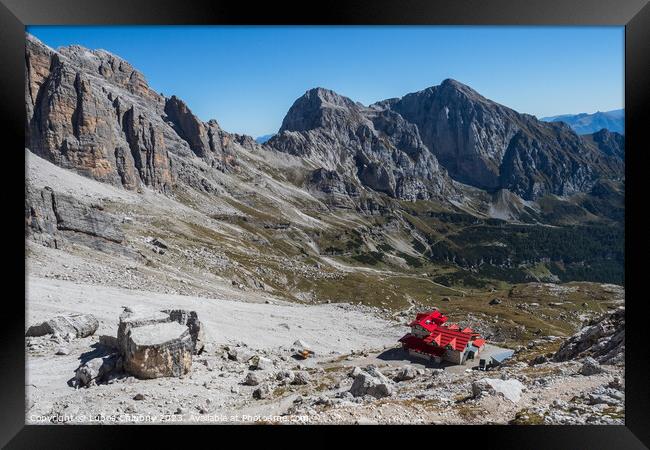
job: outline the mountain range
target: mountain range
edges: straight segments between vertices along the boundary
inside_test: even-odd
[[[567,123],[577,133],[581,135],[594,133],[603,129],[613,132],[624,134],[624,124],[625,118],[623,109],[618,109],[604,112],[598,112],[591,114],[585,113],[560,115],[541,118],[540,120],[550,122],[562,122]]]
[[[277,252],[287,253],[287,245],[317,259],[325,254],[355,257],[358,264],[390,264],[398,259],[416,268],[425,263],[449,266],[460,272],[496,279],[526,277],[524,268],[544,264],[565,278],[594,277],[611,281],[622,277],[622,255],[586,240],[610,236],[614,246],[622,235],[625,146],[623,135],[603,129],[582,137],[563,121],[542,121],[487,99],[468,86],[450,78],[435,86],[367,106],[324,88],[312,88],[292,104],[278,133],[263,141],[223,130],[216,120],[201,122],[182,99],[162,96],[149,87],[144,76],[128,62],[108,52],[71,46],[53,50],[28,34],[26,48],[26,148],[39,157],[77,174],[133,192],[151,190],[173,198],[200,197],[208,203],[211,217],[257,217],[246,225],[248,232],[258,232]],[[275,244],[261,229],[295,227],[301,239],[278,238]],[[35,209],[27,196],[26,218],[33,217]],[[597,264],[599,269],[589,274],[584,265]],[[564,239],[575,240],[561,249]],[[476,229],[464,230],[472,222]]]

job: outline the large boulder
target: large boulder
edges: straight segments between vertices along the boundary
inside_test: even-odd
[[[31,35],[27,35],[25,53],[27,68],[25,72],[27,89],[25,98],[27,110],[25,128],[26,146],[36,154],[60,166],[96,180],[135,190],[143,184],[162,191],[173,183],[169,151],[190,153],[189,146],[162,118],[164,99],[148,87],[143,75],[122,59],[105,51],[90,50],[77,46],[63,47],[54,52]]]
[[[140,378],[154,378],[171,376],[178,377],[187,373],[191,370],[192,355],[201,351],[204,345],[203,330],[195,311],[173,310],[142,314],[127,309],[120,317],[117,339],[119,349],[124,358],[124,367],[126,371]]]
[[[99,325],[98,321],[92,314],[82,314],[72,313],[70,314],[58,315],[40,324],[30,326],[26,332],[26,336],[43,336],[47,334],[57,334],[61,336],[65,336],[71,334],[78,338],[86,337],[95,333]]]
[[[480,397],[485,394],[494,395],[500,395],[514,403],[520,402],[521,394],[525,387],[520,381],[513,379],[504,380],[488,378],[483,378],[472,383],[472,393],[475,398]]]
[[[188,328],[176,322],[166,322],[141,326],[131,329],[126,338],[126,349],[124,353],[124,366],[126,371],[140,378],[154,378],[171,376],[178,377],[190,372],[192,362],[193,344]]]
[[[105,252],[135,257],[135,251],[127,246],[125,236],[117,218],[113,214],[106,212],[100,202],[86,202],[72,196],[55,191],[49,187],[40,188],[27,183],[25,187],[25,236],[34,241],[51,248],[63,248],[70,245],[81,245]],[[28,158],[36,158],[34,155]]]
[[[362,397],[368,395],[377,398],[381,398],[393,395],[393,383],[373,366],[369,366],[363,370],[355,377],[352,385],[349,391],[354,397]]]

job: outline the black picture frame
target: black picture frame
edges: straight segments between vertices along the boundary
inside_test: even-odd
[[[0,122],[3,127],[3,203],[7,211],[4,251],[6,284],[1,332],[0,374],[0,444],[9,448],[35,448],[120,447],[133,442],[133,434],[144,432],[166,439],[179,439],[186,444],[198,445],[198,432],[224,432],[224,427],[200,426],[175,428],[156,426],[130,426],[126,427],[25,425],[25,366],[24,345],[25,253],[24,242],[16,237],[25,231],[19,209],[24,207],[23,171],[15,168],[24,167],[24,80],[25,25],[193,24],[408,25],[625,25],[626,235],[626,413],[625,426],[462,426],[430,428],[424,427],[354,427],[351,431],[365,438],[390,434],[406,445],[419,445],[409,440],[427,438],[423,445],[440,445],[443,439],[454,438],[458,445],[507,448],[627,449],[646,448],[650,443],[648,408],[650,404],[647,319],[643,312],[644,294],[644,245],[648,240],[644,233],[645,155],[648,151],[647,115],[650,81],[650,6],[646,0],[519,0],[472,0],[330,1],[322,4],[266,2],[253,5],[247,2],[194,0],[113,0],[0,0]],[[241,445],[252,446],[258,438],[264,445],[279,432],[291,435],[291,442],[312,445],[317,432],[339,432],[331,427],[239,427],[227,428],[238,436]],[[187,433],[195,436],[188,442]]]

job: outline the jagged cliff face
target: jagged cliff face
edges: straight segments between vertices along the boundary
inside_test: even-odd
[[[80,47],[69,47],[55,53],[33,38],[28,38],[26,52],[28,85],[27,102],[28,106],[26,146],[34,152],[63,167],[73,169],[90,177],[113,184],[121,184],[131,189],[141,184],[164,189],[173,181],[167,152],[170,144],[159,126],[162,121],[155,113],[161,109],[163,99],[148,88],[142,76],[127,63],[105,52],[91,52]]]
[[[28,34],[26,44],[26,145],[30,150],[62,167],[70,169],[98,180],[134,190],[143,185],[165,192],[177,179],[178,172],[174,166],[174,159],[196,156],[209,162],[222,170],[229,159],[228,144],[234,138],[222,131],[216,121],[202,123],[182,101],[174,97],[167,99],[150,89],[142,74],[125,61],[103,50],[91,51],[79,46],[64,47],[55,52]]]
[[[416,126],[406,121],[398,114],[390,110],[366,107],[329,90],[318,88],[309,91],[295,102],[287,114],[279,132],[264,145],[268,147],[296,155],[313,162],[330,171],[337,171],[357,185],[401,199],[411,200],[437,198],[456,194],[456,190],[446,172],[423,143]]]
[[[449,78],[439,85],[403,97],[378,103],[378,107],[391,109],[418,127],[424,143],[456,180],[486,190],[508,189],[526,199],[535,199],[546,194],[567,195],[588,190],[599,177],[614,178],[622,176],[622,167],[619,161],[600,151],[595,146],[584,140],[563,123],[544,123],[529,115],[522,114],[485,98],[469,87]]]
[[[390,100],[377,104],[397,112],[410,122],[417,125],[425,144],[447,169],[452,177],[461,182],[483,188],[494,189],[499,187],[498,177],[500,164],[509,141],[517,131],[516,112],[497,104],[490,102],[468,87],[452,80],[446,80],[439,86],[434,86],[419,92],[409,94],[400,99]]]

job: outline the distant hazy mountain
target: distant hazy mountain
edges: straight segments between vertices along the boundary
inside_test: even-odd
[[[256,142],[260,144],[262,144],[266,142],[272,138],[275,134],[268,134],[266,135],[260,136],[255,139]]]
[[[624,134],[624,109],[619,109],[605,112],[598,112],[591,114],[584,113],[576,114],[568,114],[541,118],[540,120],[550,122],[556,122],[561,121],[566,123],[579,134],[590,134],[598,131],[604,128],[610,131]]]

